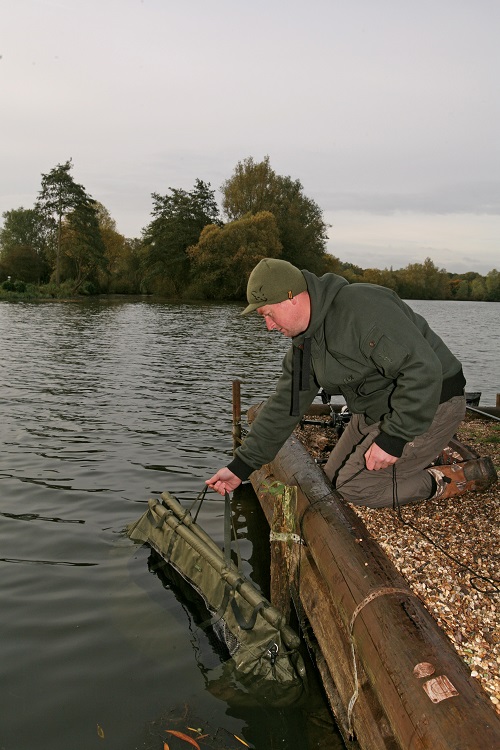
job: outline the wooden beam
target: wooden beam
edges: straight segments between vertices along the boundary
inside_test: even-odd
[[[251,481],[268,518],[273,501],[267,490],[270,479],[297,486],[297,510],[300,532],[307,545],[308,577],[306,586],[303,577],[307,569],[303,557],[301,563],[300,601],[309,619],[342,702],[348,728],[353,728],[362,749],[399,748],[403,750],[493,750],[500,746],[500,720],[484,693],[435,621],[376,543],[370,537],[360,519],[331,487],[325,476],[296,438],[292,436],[271,464],[252,474]],[[422,664],[431,665],[432,674],[419,677]],[[354,679],[354,665],[351,648],[353,643],[359,680]],[[358,697],[350,712],[348,705],[357,688]],[[377,726],[374,737],[369,725],[375,721]]]

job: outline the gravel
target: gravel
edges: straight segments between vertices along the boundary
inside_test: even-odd
[[[449,500],[430,500],[402,506],[400,514],[391,508],[375,509],[351,505],[370,533],[424,604],[489,697],[496,711],[500,713],[500,483],[484,491],[467,493]],[[489,455],[500,473],[500,423],[472,416],[468,413],[457,435],[458,440],[484,456]],[[298,435],[311,454],[319,461],[326,459],[336,440],[336,432],[323,424],[319,427],[307,425],[297,428]]]

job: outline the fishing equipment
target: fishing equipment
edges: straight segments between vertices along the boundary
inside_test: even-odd
[[[231,512],[229,496],[225,497],[224,550],[200,527],[196,520],[206,492],[206,488],[187,509],[170,492],[163,492],[161,502],[151,499],[148,503],[148,508],[138,520],[127,527],[129,539],[147,544],[169,564],[201,597],[209,613],[209,618],[199,626],[205,629],[211,628],[218,638],[227,648],[234,674],[247,690],[257,695],[259,699],[267,704],[282,706],[296,702],[306,692],[306,675],[304,663],[299,652],[300,638],[286,623],[281,613],[261,594],[241,571],[238,552],[238,565],[231,558]],[[198,507],[193,518],[192,511],[198,502]]]

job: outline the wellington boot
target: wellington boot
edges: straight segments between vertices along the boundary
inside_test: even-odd
[[[484,490],[497,481],[498,477],[490,456],[466,461],[433,467],[428,469],[436,481],[437,489],[433,497],[447,499],[471,490]]]

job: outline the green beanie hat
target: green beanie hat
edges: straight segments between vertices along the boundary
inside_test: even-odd
[[[301,271],[290,263],[286,261],[274,258],[264,258],[257,265],[250,274],[247,287],[247,299],[249,303],[241,314],[244,315],[266,305],[279,303],[287,299],[291,299],[298,294],[308,289],[305,278]]]

